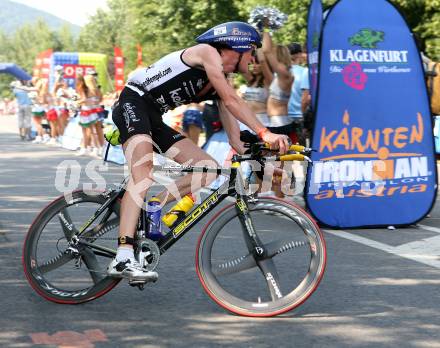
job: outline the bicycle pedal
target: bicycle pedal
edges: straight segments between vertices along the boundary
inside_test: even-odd
[[[143,285],[149,283],[155,283],[158,279],[158,277],[150,277],[152,278],[144,279],[140,279],[130,278],[128,279],[129,285],[134,286]]]
[[[128,283],[129,285],[134,287],[137,286],[143,285],[147,283],[149,281],[141,280],[129,280]]]

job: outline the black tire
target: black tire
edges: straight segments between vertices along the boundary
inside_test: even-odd
[[[203,287],[207,293],[217,304],[238,315],[258,317],[266,317],[278,315],[296,308],[309,298],[318,286],[324,274],[326,262],[326,247],[323,235],[316,223],[306,212],[294,204],[275,198],[259,198],[257,202],[249,206],[251,218],[256,232],[269,255],[262,261],[256,261],[244,237],[235,204],[229,205],[216,214],[205,227],[200,236],[196,252],[196,270]]]
[[[81,248],[80,263],[71,253],[66,252],[68,239],[72,232],[79,229],[106,200],[101,192],[80,190],[74,192],[70,195],[60,197],[48,205],[37,217],[31,225],[24,242],[22,260],[25,274],[30,284],[37,293],[49,301],[65,304],[77,304],[93,300],[103,295],[115,287],[120,280],[106,276],[106,268],[111,259],[108,255],[104,256],[89,247]],[[94,232],[87,232],[88,242],[115,249],[119,222],[119,201],[115,201],[107,210],[111,214],[105,221],[101,221],[106,211],[96,220],[87,231],[95,228]]]

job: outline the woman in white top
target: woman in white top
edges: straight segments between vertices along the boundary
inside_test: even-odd
[[[291,89],[294,79],[290,69],[292,63],[290,53],[286,46],[279,45],[273,46],[271,36],[265,28],[263,35],[262,48],[270,68],[273,72],[273,78],[269,90],[269,95],[267,105],[267,111],[270,123],[270,130],[277,134],[282,134],[290,136],[294,133],[295,125],[292,120],[288,115],[288,104],[290,97]],[[282,190],[282,178],[281,173],[274,173],[272,183],[272,187],[277,197],[284,197]]]
[[[272,82],[269,88],[269,96],[267,106],[267,110],[270,121],[270,126],[275,127],[286,126],[292,122],[288,116],[288,103],[290,96],[291,88],[294,78],[290,71],[291,63],[290,53],[287,47],[280,45],[273,46],[271,36],[266,30],[263,34],[263,51],[267,60],[268,64],[274,75]]]
[[[272,81],[273,75],[265,59],[264,54],[261,49],[257,49],[257,55],[256,64],[253,65],[252,71],[243,75],[247,81],[247,85],[242,85],[239,90],[239,94],[247,103],[253,112],[255,112],[258,119],[265,127],[270,126],[269,119],[267,113],[267,102],[269,94],[268,91]]]
[[[102,101],[102,94],[99,88],[95,75],[91,74],[84,75],[84,81],[88,89],[87,103],[90,107],[90,112],[95,113],[97,117],[96,122],[91,125],[92,140],[94,140],[94,144],[93,154],[100,156],[102,155],[105,142],[102,126],[103,122],[103,118],[100,117],[104,111],[101,105]]]
[[[93,154],[92,149],[92,141],[95,145],[100,143],[99,142],[97,135],[93,130],[96,126],[98,120],[98,116],[95,111],[94,104],[91,93],[89,89],[86,84],[84,76],[80,74],[77,74],[76,83],[76,90],[79,96],[79,100],[77,101],[80,106],[79,123],[82,129],[83,137],[83,143],[79,151],[79,155],[89,154]]]

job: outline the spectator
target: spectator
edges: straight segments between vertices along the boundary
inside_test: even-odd
[[[58,124],[59,136],[62,136],[67,125],[69,120],[69,112],[66,105],[66,98],[68,98],[68,92],[67,94],[68,85],[66,81],[63,76],[63,68],[60,64],[55,67],[55,78],[52,93],[55,108],[57,112],[58,118]]]
[[[49,91],[49,82],[46,78],[42,80],[41,92],[42,98],[47,106],[46,113],[46,118],[49,123],[50,127],[50,138],[47,144],[52,145],[59,145],[60,139],[59,140],[60,134],[60,130],[57,109],[56,111],[55,99]]]
[[[292,85],[290,98],[288,105],[288,114],[295,124],[297,133],[296,136],[296,140],[294,134],[292,137],[294,142],[303,142],[303,108],[307,108],[307,102],[308,98],[304,97],[308,94],[309,86],[308,69],[302,65],[306,63],[306,53],[304,48],[298,43],[293,43],[288,46],[291,56],[292,61],[291,72],[294,77],[294,81]]]
[[[292,64],[289,50],[286,46],[280,45],[273,46],[272,39],[266,27],[263,33],[263,43],[262,48],[267,61],[270,68],[274,73],[272,82],[269,88],[269,94],[267,108],[270,124],[269,129],[276,134],[282,134],[287,135],[292,139],[296,139],[296,134],[295,130],[296,126],[288,115],[288,104],[292,85],[294,78],[290,71],[291,64]],[[285,197],[281,191],[282,177],[280,172],[274,174],[272,187],[277,197]]]
[[[31,120],[32,116],[31,109],[32,102],[28,95],[30,90],[26,87],[22,81],[16,80],[11,83],[12,90],[16,98],[17,104],[18,105],[17,114],[19,133],[21,140],[32,140],[30,132],[31,132]]]
[[[85,83],[88,90],[87,105],[91,106],[90,107],[90,112],[96,113],[96,122],[91,125],[90,129],[92,134],[93,146],[92,154],[96,156],[102,156],[105,141],[102,128],[103,128],[103,121],[105,117],[104,109],[101,105],[103,98],[102,93],[96,79],[97,75],[93,70],[92,72],[87,74],[84,78]]]
[[[204,126],[205,132],[205,143],[206,145],[213,134],[222,130],[222,126],[220,118],[219,113],[218,107],[216,102],[211,100],[205,100],[204,106],[202,114],[202,118]]]
[[[273,79],[269,88],[269,95],[267,107],[271,127],[278,127],[287,125],[292,122],[288,116],[288,100],[289,102],[291,88],[294,78],[290,72],[291,60],[289,51],[287,47],[280,45],[273,46],[272,39],[269,33],[266,30],[263,34],[263,51],[267,60],[270,69],[274,72]]]
[[[34,143],[44,143],[48,142],[50,138],[44,129],[42,123],[46,115],[47,97],[45,90],[45,83],[43,79],[39,78],[34,78],[32,82],[34,86],[35,92],[33,95],[33,104],[32,109],[33,121],[36,127],[37,133]]]
[[[194,103],[190,103],[183,112],[182,128],[187,137],[191,140],[198,146],[199,138],[200,134],[203,128],[202,114],[203,106],[200,104]]]
[[[263,125],[270,126],[270,122],[267,113],[268,90],[273,78],[272,73],[265,59],[265,57],[261,49],[258,49],[256,62],[253,66],[252,71],[249,72],[243,75],[247,82],[247,85],[240,86],[238,93],[247,103],[251,110],[256,113],[256,116]]]
[[[80,105],[80,119],[79,123],[82,128],[83,138],[83,142],[81,147],[77,155],[91,154],[92,150],[91,148],[92,138],[95,145],[99,143],[95,133],[91,131],[91,127],[97,122],[98,118],[97,113],[93,109],[91,104],[92,100],[90,97],[90,92],[87,86],[83,75],[79,74],[78,73],[76,81],[76,91],[79,96],[78,104]]]

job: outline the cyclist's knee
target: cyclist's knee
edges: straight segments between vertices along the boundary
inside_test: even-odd
[[[135,135],[130,138],[123,144],[124,152],[127,162],[130,167],[134,167],[147,162],[153,161],[153,149],[151,137],[146,135],[142,135],[138,134],[140,135]]]

